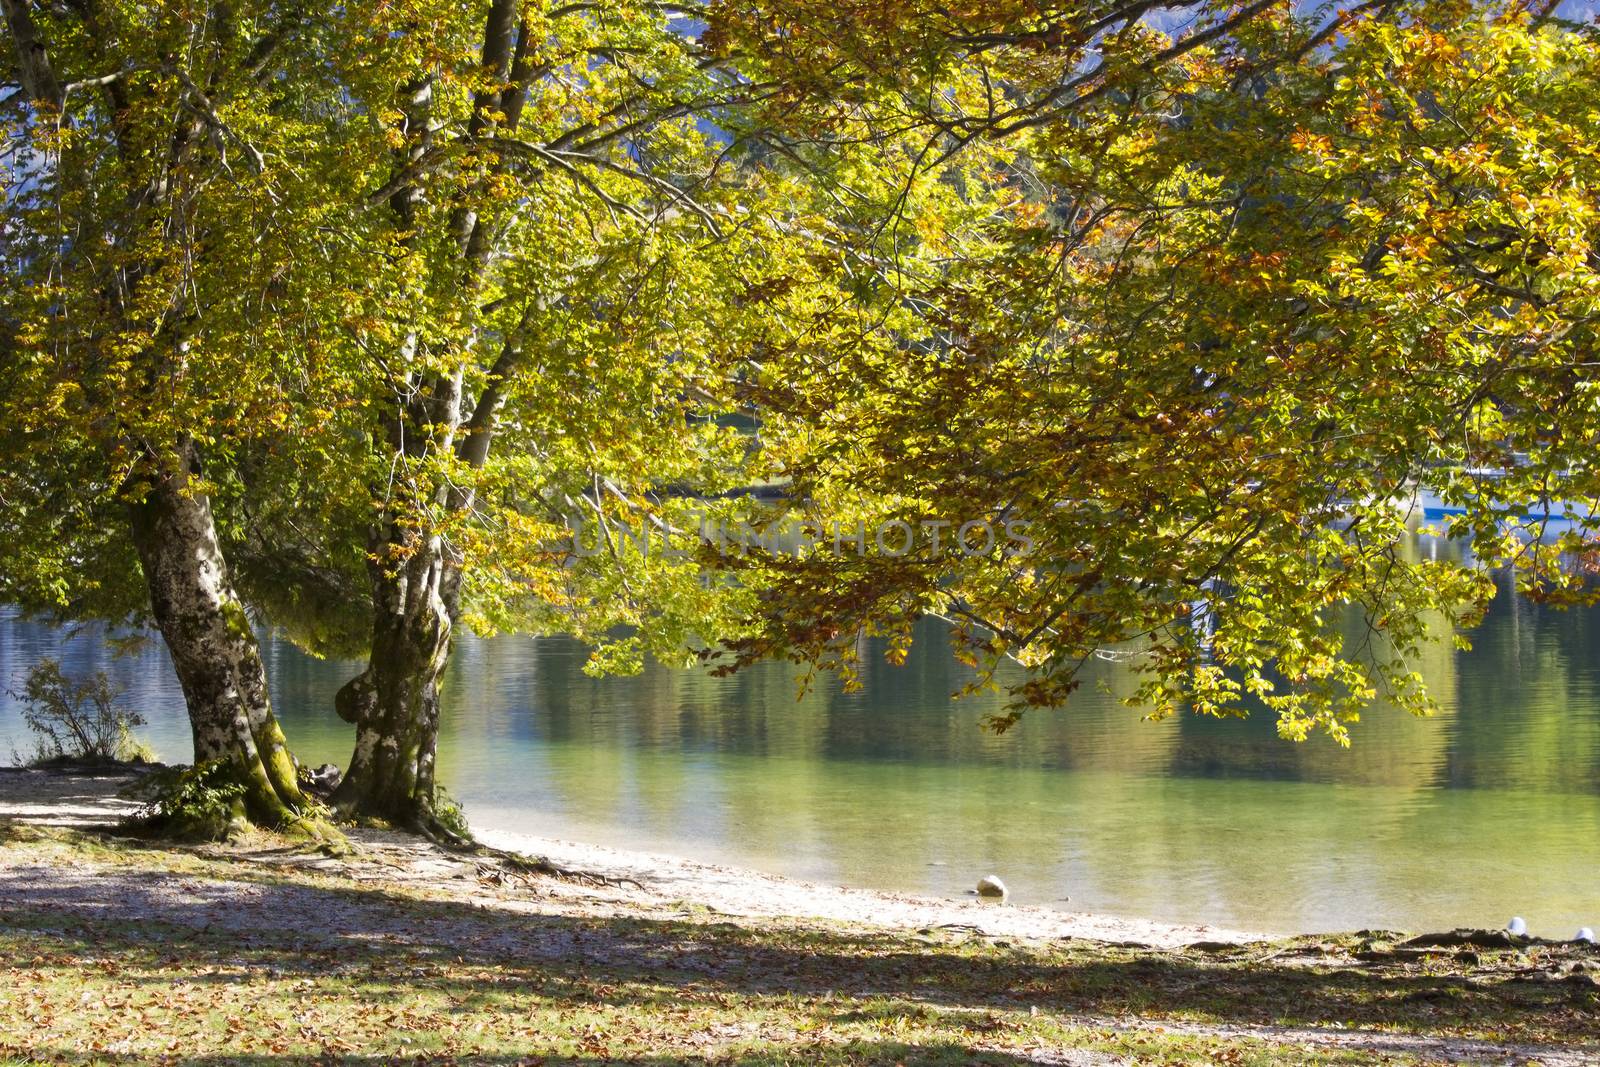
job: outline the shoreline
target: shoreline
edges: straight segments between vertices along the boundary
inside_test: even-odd
[[[1202,923],[1182,923],[982,900],[976,896],[963,900],[813,882],[731,865],[708,863],[674,855],[611,847],[523,833],[472,828],[485,845],[549,859],[558,866],[638,883],[639,891],[664,902],[685,902],[734,917],[808,919],[878,926],[898,930],[963,929],[988,936],[1033,939],[1073,938],[1160,948],[1178,948],[1195,943],[1238,944],[1267,940],[1284,935],[1236,930]]]
[[[403,832],[352,829],[353,852],[335,856],[259,831],[222,844],[153,843],[100,832],[137,804],[116,794],[134,772],[0,770],[0,957],[0,1009],[34,1020],[26,1034],[0,1036],[0,1066],[39,1062],[165,1063],[204,1050],[209,1064],[361,1062],[635,1064],[761,1063],[1125,1067],[1146,1063],[1231,1063],[1316,1065],[1541,1063],[1553,1067],[1600,1063],[1600,947],[1468,931],[1409,939],[1375,932],[1255,940],[1224,930],[828,886],[642,852],[487,830],[485,844],[541,853],[558,869],[530,870],[502,852],[457,853]]]
[[[612,906],[678,910],[687,909],[741,918],[777,918],[865,925],[900,931],[955,929],[989,936],[1037,940],[1068,938],[1169,949],[1197,943],[1240,944],[1282,936],[1224,928],[1202,923],[1178,923],[973,899],[959,900],[812,882],[730,865],[700,862],[683,857],[473,826],[473,833],[487,846],[547,859],[563,869],[600,876],[611,884],[583,886],[583,891]],[[0,767],[0,817],[29,824],[82,829],[110,827],[141,805],[118,795],[140,772],[119,768],[26,768]],[[417,862],[460,863],[461,859],[410,835],[357,829],[350,836],[359,849],[410,851]]]

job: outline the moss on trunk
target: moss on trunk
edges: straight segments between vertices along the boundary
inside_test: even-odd
[[[208,790],[226,789],[229,811],[224,819],[215,804],[207,805],[203,816],[182,815],[176,803],[167,821],[178,834],[224,836],[247,823],[329,842],[342,838],[298,786],[298,769],[272,710],[261,654],[246,612],[233,587],[218,540],[208,497],[197,486],[198,463],[193,447],[184,444],[174,457],[171,469],[148,475],[130,509],[131,530],[149,592],[152,613],[163,636],[185,696],[191,726],[195,763]]]
[[[373,570],[374,628],[369,662],[364,672],[341,689],[335,700],[339,716],[357,727],[357,740],[350,764],[331,803],[346,818],[377,821],[455,843],[465,841],[465,829],[457,820],[441,818],[436,796],[435,765],[440,713],[440,684],[451,649],[454,614],[453,564],[442,542],[436,538],[409,547],[402,566]]]

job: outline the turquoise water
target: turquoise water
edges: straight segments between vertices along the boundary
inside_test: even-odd
[[[448,680],[440,775],[477,825],[704,858],[832,883],[959,896],[985,872],[1002,875],[1020,902],[1275,931],[1499,925],[1521,913],[1536,933],[1562,937],[1600,918],[1600,611],[1555,612],[1506,595],[1498,599],[1470,654],[1437,647],[1420,666],[1443,707],[1424,720],[1378,706],[1355,729],[1354,747],[1279,742],[1268,719],[1220,721],[1187,716],[1152,724],[1089,685],[1068,709],[1031,715],[1007,736],[986,735],[976,724],[995,699],[949,700],[963,678],[931,623],[904,668],[870,661],[860,694],[826,682],[799,700],[792,667],[768,664],[727,680],[654,666],[639,677],[595,680],[582,675],[583,648],[563,638],[464,639]],[[105,669],[129,688],[125,700],[151,719],[140,735],[168,762],[190,756],[181,696],[159,643],[118,659],[93,629],[74,635],[0,613],[0,680],[10,686],[42,655],[61,655],[71,672]],[[313,660],[267,633],[264,645],[277,706],[295,750],[308,762],[345,762],[351,731],[331,713],[332,695],[357,665]],[[30,746],[12,697],[0,697],[0,760]],[[1116,687],[1118,666],[1099,664],[1100,678]]]

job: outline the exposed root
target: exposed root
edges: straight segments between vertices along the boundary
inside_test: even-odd
[[[1397,947],[1417,949],[1424,948],[1501,948],[1522,947],[1538,943],[1549,943],[1532,937],[1515,935],[1503,930],[1458,929],[1453,931],[1421,935],[1399,942]]]
[[[596,872],[565,868],[544,857],[533,857],[507,850],[495,848],[475,842],[469,854],[494,860],[499,863],[479,863],[477,869],[479,880],[490,885],[527,885],[529,876],[549,877],[594,887],[624,888],[630,886],[643,891],[643,884],[632,878],[600,874]]]
[[[353,854],[354,848],[345,834],[330,821],[319,814],[306,813],[292,816],[281,825],[275,828],[274,832],[296,839],[302,839],[329,857],[343,857]]]
[[[553,878],[594,887],[624,888],[629,886],[643,890],[643,884],[634,879],[562,867],[543,857],[535,857],[487,845],[468,835],[462,834],[446,821],[432,814],[418,814],[399,825],[376,818],[366,817],[335,807],[334,816],[349,825],[384,830],[398,830],[415,835],[447,853],[478,860],[477,873],[481,883],[497,886],[528,886],[530,876]],[[347,852],[329,855],[346,855],[354,849],[346,842]]]
[[[474,854],[476,850],[483,847],[470,836],[461,833],[434,814],[430,813],[415,820],[409,829],[433,843],[451,851]]]
[[[414,819],[406,829],[444,850],[457,855],[489,861],[477,864],[478,878],[486,884],[500,886],[527,885],[529,876],[553,878],[594,887],[624,888],[629,886],[643,890],[643,884],[634,879],[563,867],[544,857],[536,857],[487,845],[469,836],[461,834],[435,815],[425,815]]]

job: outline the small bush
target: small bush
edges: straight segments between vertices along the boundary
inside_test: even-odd
[[[435,795],[435,816],[442,827],[461,838],[471,840],[472,834],[465,812],[457,800],[453,797],[441,786],[436,786]]]
[[[237,781],[227,761],[213,760],[195,766],[172,768],[150,775],[140,786],[140,793],[151,798],[148,804],[128,821],[127,829],[197,840],[217,840],[230,836],[235,829],[244,825],[244,786]]]
[[[21,717],[37,738],[35,762],[61,761],[104,762],[144,759],[150,750],[132,739],[131,730],[147,722],[136,712],[118,706],[124,690],[114,685],[104,671],[98,671],[83,681],[75,682],[65,675],[58,660],[46,658],[36,665],[27,675],[20,691],[12,690],[11,695],[24,703]]]

